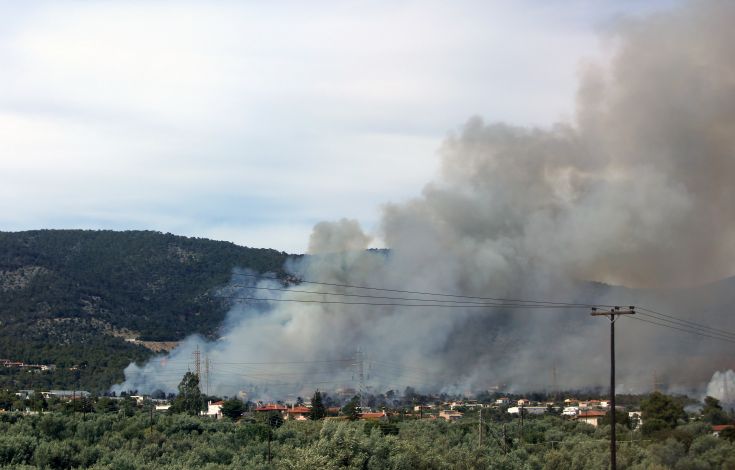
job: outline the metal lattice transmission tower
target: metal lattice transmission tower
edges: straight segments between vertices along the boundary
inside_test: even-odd
[[[659,392],[660,390],[660,386],[663,385],[660,380],[660,378],[656,370],[654,370],[653,375],[653,391],[655,392]]]
[[[360,407],[364,409],[365,403],[365,394],[366,390],[365,383],[364,358],[364,354],[359,348],[355,353],[355,358],[353,364],[356,369],[356,375],[358,379],[358,392],[360,400]]]
[[[205,356],[204,364],[205,366],[205,373],[206,393],[208,397],[209,395],[210,381],[210,375],[212,370],[212,366],[211,361],[208,356]]]
[[[200,383],[200,392],[201,390],[201,354],[198,344],[195,350],[194,350],[192,354],[194,362],[195,372],[196,376]]]

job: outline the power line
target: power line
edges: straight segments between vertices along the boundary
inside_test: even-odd
[[[570,308],[579,308],[602,307],[610,308],[617,307],[612,305],[585,303],[566,302],[490,297],[470,296],[421,291],[417,291],[375,287],[361,285],[333,283],[296,279],[297,284],[309,284],[387,292],[434,296],[455,299],[467,299],[500,302],[508,302],[499,304],[487,303],[478,303],[478,306],[501,307],[510,307],[533,308],[531,304],[540,305],[544,308],[550,308],[554,306]],[[707,325],[682,319],[670,314],[659,312],[639,306],[638,310],[666,317],[673,322],[682,322],[693,328],[710,330],[713,334],[730,335],[735,339],[735,332],[714,328]],[[397,297],[371,296],[359,294],[317,292],[321,295],[340,295],[348,297],[360,297],[428,302],[449,302],[448,300],[438,299],[413,299]],[[257,274],[233,273],[233,276],[237,276],[270,280],[277,280],[277,278]],[[476,302],[464,301],[455,301],[462,308],[470,307]],[[272,288],[262,287],[266,290],[296,291],[285,288]],[[395,306],[392,304],[371,304],[379,306]],[[313,291],[301,291],[305,293],[318,293]],[[439,305],[427,304],[426,306],[435,307]],[[249,286],[249,288],[262,288],[259,286]],[[360,303],[345,303],[350,304],[363,305]],[[413,305],[397,305],[401,306],[415,306]],[[667,321],[661,318],[657,319]]]
[[[347,284],[332,283],[313,281],[309,281],[301,279],[297,279],[297,284],[310,284],[370,290],[388,292],[423,295],[463,299],[484,300],[507,302],[517,302],[535,304],[567,306],[574,306],[587,308],[594,307],[614,307],[607,305],[576,303],[519,299],[471,296],[430,292],[404,290]],[[240,273],[233,273],[233,276],[237,276],[271,280],[279,280],[276,278],[260,275]]]
[[[324,363],[335,363],[350,362],[354,359],[334,359],[332,360],[321,360],[299,361],[275,361],[253,362],[217,362],[218,364],[225,365],[262,365],[285,364],[301,364]]]
[[[677,330],[688,333],[696,335],[710,338],[732,343],[735,343],[733,340],[701,333],[694,330],[689,330],[670,325],[649,320],[646,320],[642,318],[630,317],[631,319],[648,323],[659,326]]]
[[[455,304],[484,306],[511,305],[517,305],[522,306],[530,304],[557,305],[556,303],[550,302],[543,303],[541,302],[517,303],[509,304],[502,304],[482,302],[435,299],[424,299],[412,297],[376,296],[377,295],[341,293],[303,290],[299,289],[281,288],[258,286],[234,285],[232,287],[239,287],[248,289],[252,289],[274,291],[279,291],[291,293],[300,293],[314,295],[335,296],[392,300],[425,302]],[[569,304],[569,306],[583,308],[588,308],[590,305],[585,305]],[[568,305],[559,305],[559,307],[565,307]],[[438,296],[443,294],[434,294]]]
[[[723,337],[731,340],[735,340],[735,336],[725,333],[721,333],[717,330],[713,329],[709,330],[699,327],[690,326],[686,324],[681,322],[656,315],[649,314],[644,312],[639,312],[640,314],[656,320],[665,322],[687,330],[695,331],[701,333],[711,335],[715,335]]]
[[[373,296],[365,294],[323,292],[260,286],[249,286],[235,285],[234,287],[299,293],[317,295],[368,298],[414,302],[420,302],[419,304],[403,303],[352,302],[303,299],[287,299],[265,298],[250,296],[212,296],[225,299],[270,302],[287,302],[321,304],[375,306],[380,307],[481,308],[485,307],[526,309],[539,308],[545,309],[560,308],[615,307],[611,305],[520,299],[472,296],[431,292],[384,288],[360,285],[333,283],[296,279],[297,284],[308,284],[386,292],[400,293],[438,297],[445,299],[424,299],[386,296]],[[735,332],[719,329],[703,324],[679,318],[673,315],[638,306],[639,312],[646,311],[655,319],[679,326],[682,331],[699,330],[704,336],[713,335],[728,336],[735,340]],[[232,273],[236,276],[275,281],[283,281],[278,278],[261,274]],[[470,300],[446,300],[448,299],[472,299]],[[473,300],[488,301],[492,302],[474,302]],[[648,321],[652,324],[658,323]]]
[[[286,299],[266,298],[247,296],[215,296],[215,297],[234,300],[246,300],[270,302],[289,302],[319,304],[352,305],[387,307],[420,307],[443,308],[486,308],[490,307],[499,308],[542,309],[562,309],[571,308],[586,309],[590,306],[584,305],[558,305],[554,304],[544,305],[496,304],[441,304],[431,303],[419,304],[397,303],[348,302],[344,301],[313,300],[305,299]]]
[[[357,297],[425,302],[421,304],[391,304],[364,302],[322,301],[299,299],[269,299],[276,301],[290,301],[308,303],[324,303],[328,304],[419,307],[472,308],[482,307],[530,309],[535,308],[549,309],[554,308],[587,308],[591,306],[606,307],[601,304],[581,304],[577,303],[485,297],[467,296],[429,292],[382,288],[355,285],[299,280],[300,283],[380,291],[465,299],[489,300],[514,303],[490,303],[463,301],[452,301],[441,299],[423,299],[368,295],[295,290],[283,288],[262,288],[266,290],[278,290],[320,295],[327,295],[351,297]],[[678,327],[660,324],[652,321],[646,322],[662,326],[667,326],[682,331],[723,340],[729,340],[715,335],[725,336],[735,341],[735,333],[717,329],[706,325],[682,319],[672,315],[645,308],[639,307],[643,311],[648,312],[648,316],[658,320],[678,325]],[[263,276],[244,274],[234,274],[249,277],[272,279]],[[260,288],[260,286],[252,286],[249,288]]]
[[[665,317],[675,319],[676,321],[684,323],[692,326],[723,333],[724,334],[730,335],[735,337],[735,332],[731,332],[723,329],[719,329],[711,327],[705,324],[694,322],[676,317],[676,316],[660,312],[645,308],[641,308],[639,309],[652,314],[659,315]]]

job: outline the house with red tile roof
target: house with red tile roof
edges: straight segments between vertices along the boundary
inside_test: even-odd
[[[712,425],[712,432],[714,436],[719,437],[720,433],[725,430],[727,429],[731,429],[735,428],[735,425],[731,424],[726,424],[722,425]]]
[[[382,420],[387,419],[388,416],[385,411],[380,411],[382,412],[365,412],[359,413],[359,418],[363,420]]]
[[[573,419],[589,424],[596,427],[600,424],[601,419],[606,415],[606,412],[597,410],[584,411],[580,410],[579,414]]]
[[[308,420],[311,412],[310,408],[303,406],[294,406],[287,409],[285,419],[289,419],[299,421],[304,421]]]
[[[253,411],[260,412],[265,412],[276,411],[282,413],[284,412],[289,408],[284,405],[273,403],[269,403],[258,407]]]

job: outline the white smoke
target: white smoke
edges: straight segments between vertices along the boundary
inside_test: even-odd
[[[292,262],[287,269],[298,278],[323,282],[452,294],[622,304],[642,301],[661,308],[711,310],[707,319],[726,325],[733,322],[717,308],[722,299],[696,291],[666,291],[659,289],[700,285],[735,273],[735,97],[735,27],[735,2],[700,1],[645,19],[621,23],[613,33],[617,49],[610,63],[587,67],[580,83],[576,119],[545,129],[530,129],[472,119],[443,144],[441,173],[412,202],[385,205],[379,234],[365,234],[356,221],[322,222],[316,226],[309,245],[313,255]],[[242,388],[305,390],[356,383],[351,361],[281,365],[233,364],[305,360],[340,361],[360,348],[375,360],[369,383],[377,389],[413,385],[450,391],[506,384],[510,388],[549,388],[554,366],[559,370],[557,381],[568,388],[603,384],[607,373],[607,329],[604,323],[590,319],[586,312],[491,309],[455,309],[278,302],[289,299],[334,299],[289,291],[265,291],[253,288],[283,287],[274,280],[240,289],[246,297],[275,297],[274,302],[232,307],[223,340],[199,346],[214,362],[227,367],[209,383],[215,392],[231,394]],[[619,375],[627,390],[649,389],[651,371],[657,369],[673,383],[700,379],[724,356],[716,344],[685,339],[627,320],[619,341]],[[157,359],[142,367],[130,365],[123,388],[172,390],[179,379],[164,375]],[[187,362],[195,340],[188,340],[169,360]],[[381,238],[390,249],[389,253],[365,251],[372,238]],[[589,281],[660,290],[614,289]],[[315,377],[328,377],[319,388]],[[331,292],[355,292],[332,287]]]
[[[724,405],[730,407],[735,406],[735,372],[732,370],[728,370],[724,371],[717,371],[713,374],[712,378],[708,384],[706,390],[706,396],[710,396],[716,398]]]

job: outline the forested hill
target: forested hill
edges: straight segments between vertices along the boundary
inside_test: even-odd
[[[232,243],[177,236],[148,231],[124,231],[40,230],[21,232],[0,232],[0,358],[32,363],[55,364],[61,369],[55,374],[64,384],[63,370],[80,365],[81,382],[99,386],[121,376],[121,370],[130,360],[142,358],[150,354],[149,350],[129,342],[125,338],[160,341],[176,341],[195,331],[205,335],[213,335],[226,314],[227,304],[211,295],[227,282],[234,267],[249,268],[258,272],[280,272],[288,254],[273,250],[241,247]],[[47,374],[35,374],[40,381]]]

